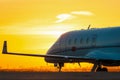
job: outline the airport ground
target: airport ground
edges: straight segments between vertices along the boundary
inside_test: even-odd
[[[120,67],[115,67],[113,68],[109,67],[111,68],[107,67],[109,68],[109,72],[90,72],[90,68],[87,68],[89,69],[82,67],[84,68],[69,68],[71,69],[64,68],[63,67],[62,72],[58,72],[57,68],[51,67],[47,68],[49,69],[40,68],[22,69],[0,69],[0,80],[120,80]]]
[[[0,80],[120,80],[120,73],[118,72],[0,72]]]
[[[36,67],[32,67],[20,68],[0,68],[0,72],[58,72],[58,68],[51,66],[47,67],[38,67],[40,68]],[[92,67],[72,67],[74,68],[70,67],[63,67],[62,70],[62,72],[90,72]],[[120,66],[116,67],[107,67],[109,73],[110,72],[120,72]]]

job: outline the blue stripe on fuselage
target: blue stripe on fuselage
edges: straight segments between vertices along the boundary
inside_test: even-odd
[[[90,47],[86,47],[76,48],[76,51],[73,51],[71,50],[73,49],[67,49],[59,51],[58,49],[51,51],[49,51],[51,52],[47,54],[56,54],[61,55],[58,53],[69,52],[71,51],[74,52],[78,51],[79,50],[84,50],[88,51],[92,49],[92,50],[97,49],[95,50],[99,49],[112,48],[120,48],[120,45],[117,45],[113,46],[100,46]],[[64,53],[64,55],[65,55],[65,54]]]

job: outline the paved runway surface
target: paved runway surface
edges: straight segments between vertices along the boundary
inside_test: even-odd
[[[93,72],[94,73],[89,72],[91,73],[85,72],[0,72],[0,80],[27,80],[25,79],[30,80],[120,80],[120,75],[119,71],[118,73],[114,73],[100,72],[95,73]]]

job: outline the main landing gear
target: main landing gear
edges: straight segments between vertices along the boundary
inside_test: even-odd
[[[92,72],[108,72],[108,69],[106,68],[102,68],[102,66],[100,62],[96,62],[93,67],[91,71]]]
[[[98,67],[96,70],[96,72],[102,72],[100,71],[107,72],[109,71],[107,70],[109,69],[105,68]]]
[[[95,62],[93,67],[91,71],[92,72],[108,72],[108,69],[106,68],[102,68],[102,66],[100,62]],[[60,73],[63,66],[64,68],[64,63],[60,62],[61,63],[54,63],[54,66],[58,68]]]
[[[63,66],[64,68],[64,63],[53,63],[55,64],[53,65],[59,69],[59,71],[60,73]]]

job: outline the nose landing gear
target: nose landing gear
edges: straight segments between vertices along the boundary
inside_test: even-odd
[[[53,63],[55,64],[53,65],[59,69],[59,71],[60,73],[63,66],[64,68],[64,63]]]

